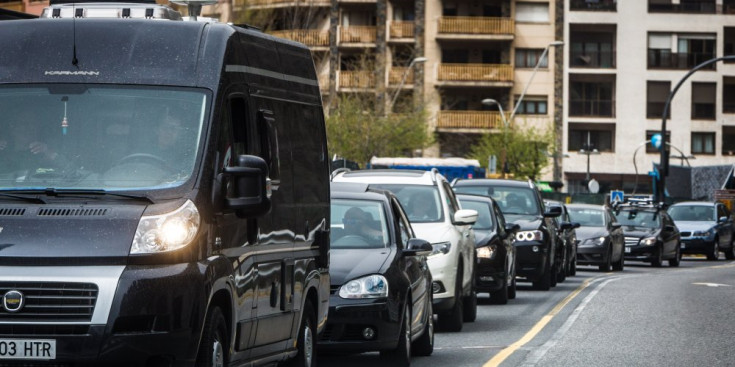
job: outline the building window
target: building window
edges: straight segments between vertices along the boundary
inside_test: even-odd
[[[735,127],[729,126],[724,126],[722,132],[722,154],[724,155],[735,156]]]
[[[612,33],[593,32],[576,32],[572,34],[572,39],[570,61],[571,66],[575,67],[598,68],[615,68],[615,54],[613,50],[614,41]]]
[[[598,82],[574,81],[570,83],[570,108],[569,112],[570,116],[586,116],[609,117],[614,117],[614,102],[613,98],[614,92],[614,84],[611,82]]]
[[[690,69],[705,61],[715,58],[716,35],[712,34],[681,34],[659,33],[651,32],[648,36],[648,67],[651,69]],[[705,68],[715,70],[715,63]]]
[[[517,2],[516,5],[516,9],[515,20],[518,22],[541,23],[549,23],[549,3],[543,3]]]
[[[654,134],[660,134],[660,130],[656,131],[652,131],[648,130],[650,131],[646,131],[646,152],[649,153],[660,153],[659,149],[653,147],[653,146],[650,142]],[[670,144],[671,139],[671,135],[670,131],[666,131],[666,134],[665,141]]]
[[[691,154],[715,154],[715,133],[697,133],[693,132],[691,135]]]
[[[617,0],[571,0],[570,5],[570,10],[600,11],[616,11],[616,4]]]
[[[547,104],[547,96],[525,96],[518,106],[516,114],[541,115],[545,115],[548,113]],[[516,100],[521,96],[515,96]]]
[[[723,77],[723,84],[722,107],[722,113],[735,113],[735,77]]]
[[[539,59],[543,53],[544,49],[515,49],[515,68],[534,68],[538,62]],[[540,68],[548,68],[548,58],[549,57],[545,56],[539,65]]]
[[[647,81],[647,107],[646,118],[662,118],[666,100],[667,100],[671,90],[671,82],[667,81]],[[667,114],[667,118],[670,118],[670,108]]]
[[[666,0],[649,0],[649,12],[654,13],[681,13],[704,14],[715,14],[716,8],[715,0],[682,0],[678,1]]]
[[[716,104],[716,83],[700,83],[692,82],[692,112],[691,117],[695,119],[715,120]]]
[[[592,149],[596,149],[600,152],[614,152],[614,148],[615,124],[600,124],[570,123],[568,134],[568,151],[578,151],[584,147],[589,145]]]

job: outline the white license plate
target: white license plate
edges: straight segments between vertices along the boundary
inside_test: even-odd
[[[631,248],[627,247],[625,249],[625,253],[631,253]]]
[[[56,341],[52,339],[0,339],[0,359],[26,359],[45,360],[56,359]]]
[[[680,247],[681,249],[685,249],[686,248],[686,244],[683,243],[682,242]]]

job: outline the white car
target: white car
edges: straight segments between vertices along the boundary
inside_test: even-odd
[[[338,182],[357,182],[367,184],[372,188],[385,189],[395,193],[405,210],[417,236],[432,243],[434,250],[427,260],[433,279],[433,310],[438,316],[438,328],[447,331],[461,331],[463,322],[472,322],[476,319],[477,301],[474,282],[475,250],[475,240],[472,226],[477,218],[477,211],[461,208],[449,183],[438,171],[390,170],[364,170],[338,173],[331,181]]]

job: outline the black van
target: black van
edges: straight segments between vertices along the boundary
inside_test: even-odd
[[[321,98],[310,52],[305,46],[241,27],[204,21],[183,21],[178,12],[152,3],[51,5],[39,19],[0,21],[0,238],[0,365],[10,360],[31,364],[156,366],[269,364],[295,357],[298,365],[314,365],[314,344],[326,321],[330,282],[328,271],[330,214],[329,164]]]

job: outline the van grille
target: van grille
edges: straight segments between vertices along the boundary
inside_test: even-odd
[[[0,322],[7,321],[69,321],[86,322],[91,320],[99,290],[95,284],[87,283],[43,282],[0,282],[0,295],[4,295],[11,290],[19,291],[23,294],[24,304],[19,311],[13,312],[7,311],[4,306],[0,309]]]
[[[23,208],[0,208],[0,216],[21,216],[25,214],[25,209]]]
[[[64,208],[45,208],[38,211],[38,216],[102,216],[106,215],[108,209],[104,208],[96,208],[86,209],[78,208],[74,209]]]

